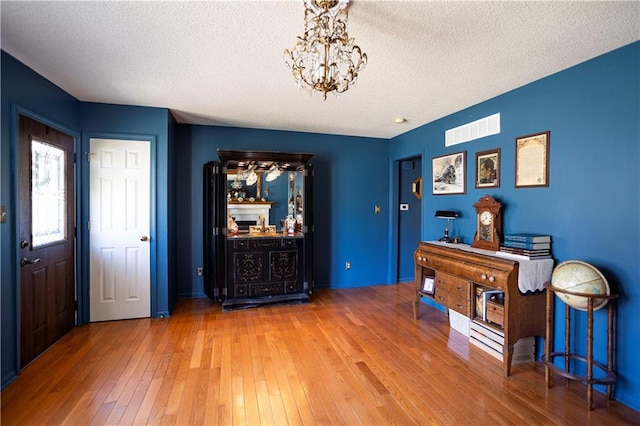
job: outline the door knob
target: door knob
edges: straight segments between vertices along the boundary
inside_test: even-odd
[[[23,249],[28,247],[29,246],[29,242],[25,240],[24,240],[20,242],[20,248]]]
[[[144,235],[142,237],[141,235],[140,241],[148,241],[149,239],[149,237]]]
[[[20,266],[23,267],[29,264],[34,264],[40,262],[41,259],[40,258],[36,258],[32,260],[26,258],[22,258],[20,261]]]

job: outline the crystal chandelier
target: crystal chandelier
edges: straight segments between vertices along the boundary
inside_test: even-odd
[[[346,26],[348,17],[347,6],[349,0],[304,0],[305,8],[305,30],[303,36],[299,36],[297,42],[291,50],[285,49],[284,54],[285,65],[292,73],[298,86],[312,92],[317,91],[322,93],[325,101],[328,93],[333,92],[336,96],[346,91],[352,86],[356,84],[358,73],[363,69],[367,62],[367,57],[348,35]]]

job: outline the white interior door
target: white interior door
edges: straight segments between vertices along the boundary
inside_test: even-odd
[[[90,232],[90,322],[146,317],[150,315],[150,142],[90,138]]]

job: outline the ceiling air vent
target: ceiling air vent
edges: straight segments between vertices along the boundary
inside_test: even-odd
[[[445,132],[445,146],[450,146],[470,141],[491,135],[500,133],[500,113],[496,113],[496,114],[450,129]]]

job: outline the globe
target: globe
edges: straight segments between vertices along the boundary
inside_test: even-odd
[[[599,295],[610,295],[610,288],[606,279],[598,269],[588,263],[576,260],[569,260],[559,264],[554,268],[551,279],[551,286],[570,292]],[[588,298],[583,296],[578,296],[557,292],[556,295],[566,304],[579,310],[587,311]],[[593,298],[593,307],[594,311],[603,307],[607,304],[607,299],[603,299]]]

